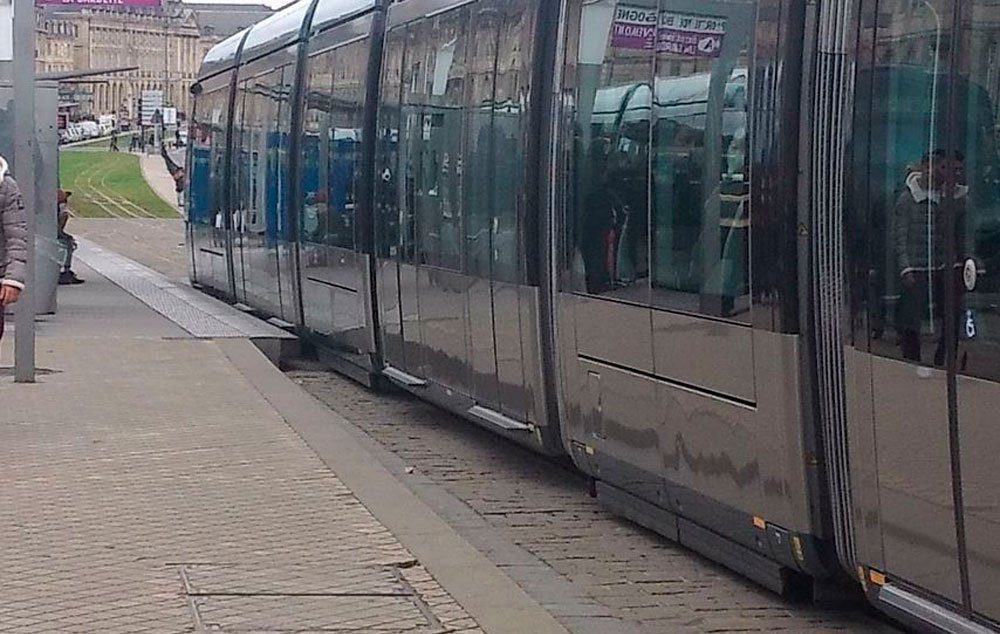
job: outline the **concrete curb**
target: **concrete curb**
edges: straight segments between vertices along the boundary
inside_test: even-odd
[[[379,521],[383,523],[485,631],[497,634],[567,634],[567,630],[547,611],[523,590],[506,574],[454,530],[389,471],[348,431],[350,424],[306,393],[271,364],[264,355],[246,339],[216,340],[220,349],[255,388],[281,415],[292,428]]]

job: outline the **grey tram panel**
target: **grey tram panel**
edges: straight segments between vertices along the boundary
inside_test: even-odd
[[[958,414],[962,463],[962,473],[971,601],[974,611],[1000,621],[1000,496],[998,492],[997,457],[1000,453],[1000,437],[997,432],[997,420],[1000,409],[1000,386],[996,382],[960,375],[957,379]]]

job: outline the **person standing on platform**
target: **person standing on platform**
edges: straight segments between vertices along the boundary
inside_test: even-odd
[[[0,155],[0,227],[2,227],[2,238],[0,238],[0,338],[3,334],[4,318],[5,309],[17,302],[23,289],[27,264],[27,227],[25,211],[21,193],[16,182],[9,174],[7,161]]]
[[[68,205],[69,198],[72,193],[58,188],[57,193],[58,206],[57,211],[57,241],[62,252],[62,260],[58,282],[59,285],[75,285],[85,283],[72,271],[72,263],[73,255],[78,246],[74,237],[64,230],[70,216]]]

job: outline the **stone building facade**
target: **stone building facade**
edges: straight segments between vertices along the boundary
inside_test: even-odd
[[[116,114],[129,118],[137,116],[138,101],[143,90],[163,90],[165,103],[184,113],[190,112],[191,100],[190,91],[205,53],[218,41],[271,14],[271,10],[263,5],[191,5],[173,0],[167,0],[159,8],[39,8],[36,21],[37,43],[37,68],[39,72],[53,72],[105,70],[109,72],[87,78],[85,82],[74,85],[82,115]],[[110,72],[125,67],[137,67],[133,70]]]

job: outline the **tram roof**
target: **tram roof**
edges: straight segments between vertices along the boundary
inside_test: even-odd
[[[310,14],[310,9],[315,2],[316,6],[310,26],[310,32],[319,31],[338,22],[376,7],[376,0],[301,0],[269,16],[263,20],[224,40],[211,49],[205,57],[199,76],[204,78],[231,68],[244,60],[253,60],[275,50],[281,49],[298,42],[303,31],[303,24]],[[242,41],[242,53],[240,47]]]
[[[207,77],[232,67],[235,63],[240,44],[246,33],[246,29],[230,36],[214,46],[206,55],[203,61],[199,74],[200,77]]]

